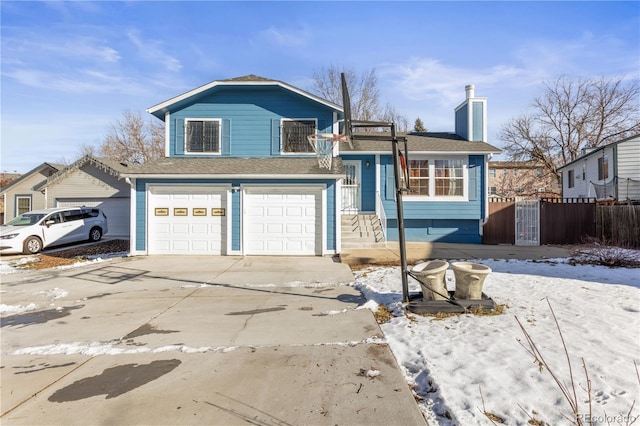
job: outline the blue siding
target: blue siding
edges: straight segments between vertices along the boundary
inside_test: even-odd
[[[485,215],[484,187],[485,183],[484,168],[484,155],[469,155],[468,160],[468,192],[469,198],[468,202],[440,201],[408,201],[404,198],[403,206],[405,227],[405,234],[407,241],[431,241],[477,243],[481,242],[479,222]],[[388,240],[398,240],[397,225],[397,211],[395,201],[395,191],[393,173],[392,156],[381,156],[381,182],[387,183],[383,188],[383,205],[388,221]]]
[[[479,221],[473,220],[424,219],[423,220],[405,219],[404,223],[405,227],[405,237],[406,241],[417,242],[438,242],[459,243],[480,244],[482,241],[480,234]],[[398,237],[397,220],[388,220],[387,227],[387,239],[393,241],[397,241]]]
[[[266,157],[280,154],[279,141],[273,138],[279,139],[280,132],[279,125],[281,118],[303,119],[317,119],[319,132],[332,132],[333,110],[309,99],[283,89],[271,88],[261,90],[254,87],[254,91],[222,89],[202,97],[181,109],[172,113],[170,121],[170,156],[185,156],[184,143],[184,121],[189,118],[223,118],[223,131],[222,155],[237,157]]]
[[[470,140],[469,136],[468,121],[469,108],[468,104],[466,104],[455,112],[455,133],[465,139]]]
[[[472,141],[483,141],[483,130],[484,126],[483,119],[484,116],[483,111],[483,102],[472,102],[472,109],[473,113],[472,118],[472,124],[473,128],[472,130],[473,134]]]
[[[232,222],[231,227],[231,249],[238,252],[241,248],[241,218],[242,214],[240,203],[241,205],[241,192],[232,190],[231,195],[232,198],[231,203],[232,212],[231,213],[231,218]],[[234,181],[232,183],[232,187],[238,187],[241,183]]]
[[[145,181],[141,180],[136,180],[136,190],[135,209],[136,213],[135,217],[136,227],[136,232],[135,249],[143,252],[146,248],[146,200]]]
[[[146,184],[173,184],[177,185],[192,184],[230,184],[234,186],[254,184],[293,185],[313,185],[322,184],[326,186],[326,227],[325,232],[327,244],[326,250],[336,250],[336,219],[335,215],[336,201],[336,182],[332,180],[288,180],[274,179],[254,180],[240,179],[231,181],[222,179],[137,179],[136,184],[136,237],[135,250],[145,251],[146,231]],[[231,200],[232,212],[230,213],[231,223],[230,229],[231,233],[231,250],[241,250],[241,231],[240,227],[242,214],[240,206],[241,193],[231,191]]]

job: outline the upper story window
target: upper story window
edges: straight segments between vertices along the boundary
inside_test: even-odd
[[[598,158],[598,180],[604,180],[608,178],[608,156],[606,155],[602,155],[604,156]]]
[[[285,153],[314,153],[313,149],[306,137],[315,133],[317,128],[316,120],[310,119],[309,120],[305,119],[291,120],[287,119],[282,121],[282,151]]]
[[[575,185],[575,174],[574,170],[569,170],[568,173],[568,188],[573,188]]]
[[[185,152],[199,154],[216,154],[220,153],[221,139],[221,119],[207,119],[205,120],[186,120],[185,127]]]
[[[409,178],[411,191],[406,194],[407,200],[419,200],[443,198],[464,200],[467,195],[466,186],[467,181],[466,166],[466,162],[462,159],[435,159],[431,160],[423,159],[410,159],[409,163],[410,173]]]
[[[489,171],[489,177],[492,178],[496,178],[496,169],[492,168],[490,168]]]

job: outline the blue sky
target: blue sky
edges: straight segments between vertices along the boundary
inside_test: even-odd
[[[502,146],[496,135],[504,122],[525,111],[542,89],[542,83],[560,76],[640,78],[640,2],[490,2],[374,1],[342,2],[212,2],[131,1],[127,2],[35,2],[2,0],[1,5],[1,171],[25,172],[42,163],[77,160],[80,144],[97,145],[126,109],[145,113],[146,108],[211,81],[253,74],[286,82],[307,91],[311,88],[313,72],[336,64],[359,73],[375,69],[383,105],[388,102],[412,124],[418,116],[430,131],[453,131],[453,109],[465,98],[464,85],[476,85],[476,96],[488,98],[489,143]]]

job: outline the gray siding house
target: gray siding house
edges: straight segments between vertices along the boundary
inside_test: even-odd
[[[23,213],[33,210],[46,208],[46,202],[44,194],[39,191],[34,189],[34,187],[53,175],[65,166],[45,162],[36,167],[13,181],[1,190],[0,193],[4,200],[4,224]]]
[[[34,190],[38,191],[44,196],[44,204],[46,208],[83,206],[90,207],[101,207],[108,219],[108,236],[128,238],[130,234],[129,228],[130,222],[130,185],[119,175],[127,170],[127,166],[118,162],[86,155],[69,166],[62,169],[34,187]]]

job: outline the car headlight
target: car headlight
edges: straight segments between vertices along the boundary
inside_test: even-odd
[[[9,234],[0,236],[0,239],[11,239],[16,237],[20,234],[18,233],[12,233],[14,234]]]

